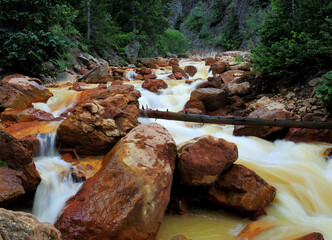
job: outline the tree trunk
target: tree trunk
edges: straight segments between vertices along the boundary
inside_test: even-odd
[[[207,123],[219,124],[242,125],[267,126],[280,127],[298,128],[319,129],[332,129],[332,122],[318,122],[296,121],[291,120],[271,119],[252,118],[238,117],[232,117],[214,116],[194,114],[184,113],[178,113],[165,111],[151,110],[140,110],[140,117],[154,118],[171,120],[182,121],[194,122]]]

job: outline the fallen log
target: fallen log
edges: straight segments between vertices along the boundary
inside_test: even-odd
[[[204,123],[222,124],[237,125],[244,125],[265,126],[282,127],[297,128],[320,129],[332,129],[332,122],[318,122],[300,121],[277,119],[248,118],[244,117],[239,117],[233,116],[229,117],[219,116],[212,116],[199,114],[181,113],[153,110],[148,110],[140,109],[140,117],[141,117],[172,120],[179,121],[195,122]]]

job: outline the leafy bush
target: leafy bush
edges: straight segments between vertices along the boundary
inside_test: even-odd
[[[133,33],[131,32],[127,33],[119,33],[112,36],[110,38],[111,43],[117,48],[121,55],[125,53],[125,48],[133,39]]]
[[[184,53],[188,51],[190,45],[190,41],[188,41],[186,37],[182,33],[177,30],[173,30],[169,29],[165,31],[165,32],[161,37],[159,43],[160,52],[163,53],[169,52],[177,54],[180,53]]]
[[[325,74],[323,78],[321,79],[322,85],[316,89],[317,94],[319,94],[322,102],[325,103],[328,108],[332,109],[332,71],[329,71],[329,72]]]
[[[5,162],[1,160],[0,161],[0,167],[8,167],[8,164]]]

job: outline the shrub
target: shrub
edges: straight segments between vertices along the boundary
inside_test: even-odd
[[[182,33],[177,30],[173,30],[169,29],[165,31],[165,32],[161,37],[159,42],[160,46],[159,47],[160,51],[162,54],[168,52],[174,53],[176,54],[180,53],[184,53],[188,51],[190,45],[190,41],[188,41],[186,37]]]
[[[321,95],[320,96],[321,101],[330,109],[332,109],[332,71],[329,71],[329,72],[325,74],[323,78],[321,79],[322,85],[316,89],[317,94]]]
[[[197,6],[191,10],[189,15],[185,21],[185,27],[188,29],[197,33],[199,33],[201,29],[204,25],[206,22],[206,20],[204,14],[204,4],[201,2],[199,2]]]

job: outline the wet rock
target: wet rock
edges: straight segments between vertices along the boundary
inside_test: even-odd
[[[189,213],[189,206],[187,201],[185,197],[183,196],[171,196],[171,198],[167,208],[167,214],[176,215],[182,215],[180,216],[188,215]]]
[[[35,167],[34,163],[30,154],[27,149],[25,149],[21,143],[17,141],[14,137],[4,131],[0,130],[0,160],[6,163],[10,169],[18,170],[23,172],[22,182],[26,193],[34,192],[36,189],[41,179]]]
[[[236,95],[233,96],[228,98],[229,101],[231,105],[230,104],[230,108],[232,111],[236,111],[241,109],[245,109],[246,107],[245,101],[240,97]]]
[[[191,77],[193,77],[197,72],[197,68],[195,66],[189,65],[187,67],[186,65],[184,69],[185,73],[186,73]]]
[[[22,179],[23,175],[22,171],[13,170],[3,166],[1,167],[0,168],[0,190],[1,188],[0,195],[0,207],[4,207],[11,203],[13,201],[17,199],[22,195],[26,193],[22,184]]]
[[[215,61],[217,60],[211,57],[209,57],[205,59],[205,64],[206,66],[210,66],[216,64],[217,61]]]
[[[29,135],[22,138],[16,140],[19,142],[27,149],[31,156],[37,156],[39,154],[40,142],[38,138],[37,139],[37,134],[33,134],[35,135]]]
[[[40,102],[47,102],[48,99],[54,95],[46,88],[46,87],[42,85],[40,80],[39,79],[31,78],[30,77],[18,74],[14,74],[16,75],[12,75],[6,76],[3,80],[3,82],[6,82],[19,91],[26,95],[31,103]]]
[[[258,221],[254,221],[250,223],[237,235],[237,239],[255,240],[254,239],[259,235],[264,232],[274,227],[275,227],[275,225],[262,222]]]
[[[219,178],[211,188],[209,192],[214,201],[218,203],[222,208],[238,212],[248,216],[252,216],[256,212],[265,207],[272,202],[274,198],[276,193],[276,189],[272,186],[268,185],[264,180],[253,171],[247,168],[242,165],[234,164],[222,173]]]
[[[226,91],[220,89],[210,88],[201,88],[196,90],[191,93],[190,99],[197,99],[202,101],[207,111],[213,111],[223,107],[226,106],[227,102],[227,95]]]
[[[152,73],[151,69],[144,67],[142,67],[140,71],[140,72],[143,76],[146,75],[152,74]]]
[[[191,99],[187,101],[184,107],[184,109],[190,109],[188,108],[196,109],[200,110],[204,115],[206,112],[205,107],[203,103],[203,102],[198,99]]]
[[[216,76],[210,77],[207,79],[210,85],[214,87],[215,88],[220,88],[221,86],[222,80],[221,82],[221,77],[218,75],[214,75]]]
[[[32,104],[28,96],[27,96],[9,84],[5,82],[0,82],[0,112],[7,108],[25,109],[26,108],[32,107]]]
[[[75,148],[78,154],[87,155],[99,155],[106,154],[116,143],[119,139],[127,134],[132,128],[136,127],[139,123],[137,119],[139,113],[138,104],[138,99],[140,96],[140,92],[134,89],[133,85],[116,85],[106,89],[94,89],[82,92],[82,98],[76,107],[72,110],[70,115],[61,123],[57,131],[58,136],[62,147],[67,148]]]
[[[22,122],[27,122],[36,120],[41,121],[51,121],[55,120],[54,116],[52,114],[39,109],[32,108],[24,109],[16,109],[9,108],[5,109],[1,114],[1,120],[3,121]]]
[[[177,59],[173,58],[174,59],[170,59],[168,63],[170,67],[171,66],[179,66],[179,63]]]
[[[210,67],[210,72],[211,70],[213,75],[220,74],[224,72],[225,72],[226,68],[226,64],[222,62],[219,62],[215,64]]]
[[[209,88],[213,87],[210,83],[209,81],[204,81],[202,82],[197,85],[197,89],[202,88]]]
[[[152,80],[153,79],[148,79],[143,82],[142,87],[143,88],[147,89],[152,92],[159,92],[159,89],[166,89],[168,87],[167,83],[160,79]]]
[[[328,158],[332,157],[332,148],[329,148],[325,150],[323,154],[323,155],[326,159],[330,159]]]
[[[209,135],[198,137],[191,140],[180,145],[178,148],[179,157],[178,168],[180,178],[180,182],[182,185],[197,186],[209,186],[217,180],[220,174],[237,160],[238,156],[237,146],[233,143],[227,141],[223,139],[214,137]]]
[[[54,225],[61,231],[63,239],[91,239],[144,240],[155,239],[170,197],[170,193],[176,154],[176,144],[166,129],[159,124],[153,123],[145,125],[141,125],[132,130],[127,136],[121,139],[118,143],[103,159],[102,167],[97,174],[86,181],[76,195],[68,201],[62,213]]]
[[[105,83],[105,84],[110,81],[111,81],[110,74],[110,70],[107,63],[103,65],[101,65],[91,70],[82,76],[78,79],[79,82],[92,83],[90,84],[97,83]]]
[[[321,233],[313,232],[315,233],[311,233],[301,237],[295,238],[293,239],[296,240],[324,240],[324,238],[322,234]]]
[[[83,90],[79,83],[75,83],[68,89],[70,90],[79,91],[83,91]]]
[[[178,66],[174,65],[172,67],[172,73],[175,74],[177,73],[181,73],[182,76],[187,79],[189,78],[188,76],[182,68]]]
[[[156,69],[160,68],[158,66],[158,60],[153,58],[142,58],[138,60],[145,66],[152,69]]]
[[[241,70],[232,70],[225,72],[219,75],[224,83],[240,83],[242,79],[245,74],[245,72]]]
[[[43,223],[39,222],[35,216],[31,214],[22,212],[16,212],[3,209],[0,209],[0,235],[4,239],[13,239],[36,240],[34,239],[43,240],[60,240],[61,236],[60,232],[50,223]]]
[[[118,85],[123,85],[123,81],[121,80],[116,80],[112,82],[111,86]]]
[[[230,83],[226,84],[225,88],[224,88],[228,93],[229,96],[236,95],[240,96],[244,96],[249,94],[252,93],[252,90],[249,82],[245,82],[241,83]]]
[[[234,127],[233,135],[236,136],[254,136],[265,139],[270,140],[274,140],[278,138],[283,138],[286,134],[288,129],[281,127],[259,126],[252,126],[238,125]],[[283,109],[279,109],[269,108],[268,106],[264,106],[258,108],[253,112],[248,115],[249,118],[275,119],[290,119],[290,113]]]
[[[180,80],[184,78],[184,77],[181,72],[176,72],[172,74],[174,79]],[[168,77],[172,78],[171,75]]]
[[[312,129],[294,128],[290,128],[288,133],[285,138],[285,140],[296,142],[304,142],[308,143],[317,142],[321,142],[332,143],[332,130],[326,129]]]
[[[146,80],[147,79],[155,79],[158,77],[154,74],[147,74],[149,75],[145,75],[142,77]]]

